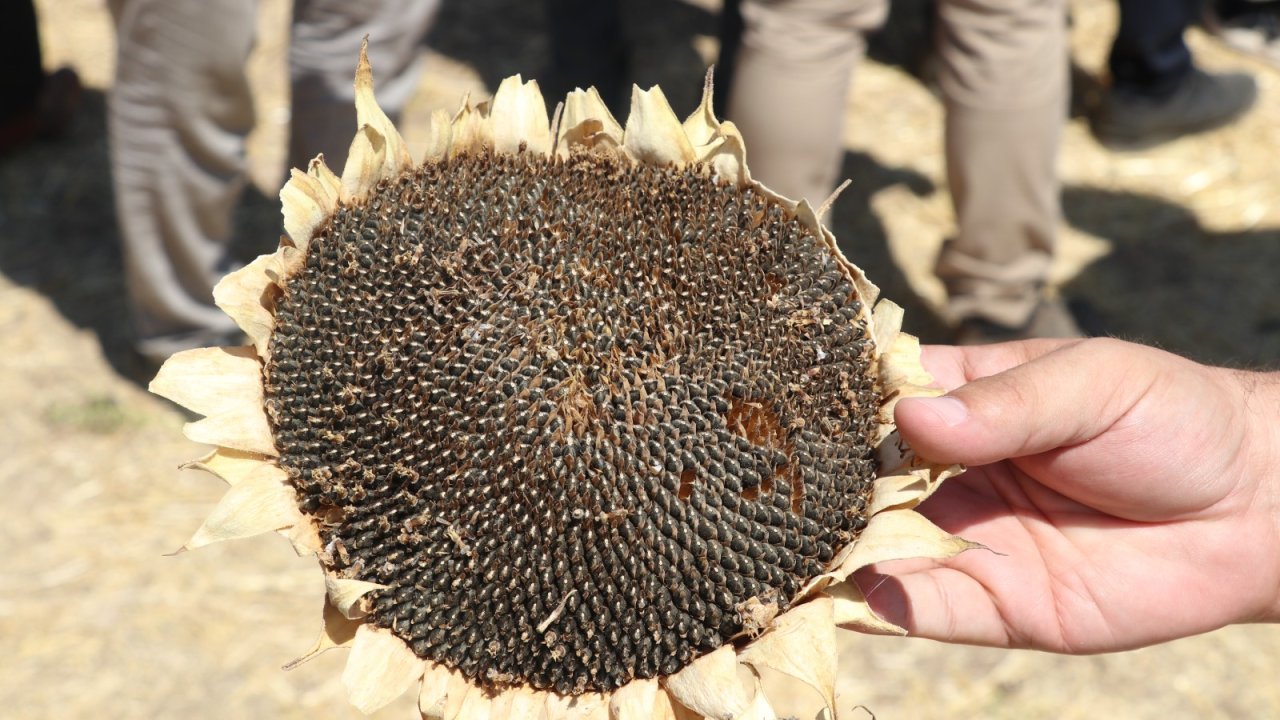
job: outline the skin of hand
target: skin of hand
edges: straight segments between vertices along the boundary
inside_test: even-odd
[[[895,410],[900,433],[922,456],[938,462],[966,464],[968,471],[945,482],[918,510],[945,530],[985,546],[943,562],[916,560],[880,564],[856,576],[873,608],[914,635],[948,642],[1076,653],[1119,651],[1201,633],[1235,623],[1280,622],[1280,373],[1253,373],[1208,367],[1153,348],[1110,339],[1031,341],[990,346],[925,348],[924,363],[948,394],[942,398],[902,400]]]

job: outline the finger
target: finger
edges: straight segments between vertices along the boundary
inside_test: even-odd
[[[1025,363],[1067,345],[1080,342],[1081,340],[1045,339],[975,346],[926,345],[921,348],[921,363],[943,389],[951,390],[979,378],[996,374]]]
[[[969,575],[951,568],[936,567],[928,570],[890,575],[879,574],[873,571],[860,571],[855,578],[873,610],[883,618],[907,630],[909,635],[945,642],[1000,647],[1014,646],[1005,620],[987,590]]]
[[[1148,348],[1109,339],[1097,339],[1053,346],[1031,343],[1017,343],[966,354],[967,370],[979,378],[939,398],[906,398],[896,406],[895,419],[903,436],[917,452],[935,462],[980,465],[1004,459],[1021,457],[1087,441],[1106,430],[1139,399],[1154,375]],[[1008,365],[1007,369],[984,377],[980,373]],[[1019,364],[1019,356],[1030,360]]]

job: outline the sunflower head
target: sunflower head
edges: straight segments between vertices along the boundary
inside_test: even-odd
[[[892,407],[903,396],[933,394],[914,339],[899,332],[901,313],[841,254],[811,206],[781,198],[750,178],[741,135],[710,113],[710,86],[698,111],[681,124],[658,89],[634,91],[626,127],[613,119],[594,90],[571,92],[550,123],[536,83],[505,79],[492,101],[434,117],[426,159],[417,165],[373,96],[372,72],[362,51],[356,78],[358,129],[340,178],[318,158],[281,191],[286,235],[278,249],[222,280],[214,298],[251,338],[249,347],[196,349],[172,357],[150,387],[207,417],[186,427],[188,437],[217,447],[194,465],[224,478],[232,487],[186,547],[269,531],[289,536],[299,553],[316,556],[327,580],[323,633],[308,657],[334,646],[352,646],[344,680],[357,707],[372,711],[416,683],[423,714],[447,717],[772,717],[766,697],[737,668],[775,668],[811,685],[833,706],[837,624],[898,631],[873,614],[848,575],[860,566],[905,556],[948,556],[968,547],[911,511],[952,471],[917,458],[893,431]]]

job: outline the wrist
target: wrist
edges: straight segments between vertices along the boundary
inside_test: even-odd
[[[1235,376],[1242,393],[1242,407],[1245,418],[1244,439],[1242,450],[1245,460],[1244,472],[1257,483],[1255,508],[1264,517],[1264,526],[1270,529],[1270,535],[1261,541],[1273,548],[1280,547],[1280,373],[1236,372]],[[1269,598],[1264,599],[1262,613],[1256,620],[1264,622],[1280,622],[1280,580],[1271,588]],[[1280,564],[1280,551],[1273,551],[1273,561]],[[1273,576],[1280,576],[1280,569],[1272,568]]]

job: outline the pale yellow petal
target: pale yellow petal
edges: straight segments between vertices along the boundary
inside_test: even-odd
[[[440,161],[449,155],[452,133],[452,122],[448,114],[443,110],[437,109],[432,113],[426,146],[425,159],[430,162]]]
[[[372,69],[367,56],[367,38],[361,44],[359,60],[354,85],[358,127],[368,126],[373,128],[384,138],[386,145],[382,166],[378,168],[378,179],[394,177],[413,163],[408,148],[397,129],[378,104],[375,95]]]
[[[879,381],[885,393],[885,399],[879,412],[880,422],[876,438],[880,475],[877,479],[868,512],[874,514],[893,508],[911,508],[922,502],[946,479],[963,471],[963,467],[935,465],[916,455],[895,428],[893,416],[896,405],[903,397],[927,397],[940,395],[944,391],[934,386],[933,378],[920,364],[920,346],[917,338],[900,330],[903,312],[899,306],[887,300],[882,300],[876,305],[872,318],[873,337],[879,354],[878,365]]]
[[[415,656],[407,645],[388,631],[363,623],[356,632],[350,656],[344,670],[342,677],[350,702],[362,712],[371,713],[383,707],[401,695],[423,676],[425,668],[424,662]]]
[[[655,708],[655,720],[703,720],[704,716],[682,705],[676,700],[671,695],[667,690],[663,689],[658,696]]]
[[[663,681],[666,689],[677,702],[702,715],[713,718],[742,716],[748,706],[748,699],[737,674],[738,663],[733,645],[725,645],[695,661]]]
[[[866,510],[867,515],[874,515],[888,509],[898,507],[909,508],[919,504],[926,497],[927,481],[914,474],[905,472],[881,477],[875,480],[871,501]],[[890,445],[896,445],[892,439],[897,437],[895,433],[890,439]]]
[[[496,720],[539,720],[546,717],[545,711],[546,693],[534,690],[527,687],[520,687],[502,691],[493,701],[490,716]]]
[[[653,711],[651,716],[653,720],[676,720],[677,714],[674,702],[665,689],[659,688],[655,697]],[[684,710],[684,712],[691,713],[691,711]]]
[[[831,597],[833,604],[833,619],[836,625],[841,627],[879,634],[892,635],[907,635],[906,630],[880,617],[870,606],[856,582],[851,579],[846,581],[828,586],[826,593]]]
[[[566,720],[567,712],[565,706],[569,698],[554,692],[549,692],[544,698],[543,715],[550,720]]]
[[[282,481],[283,473],[260,472],[230,487],[201,526],[183,548],[190,550],[223,541],[244,538],[284,528],[307,521],[298,510],[294,490]]]
[[[659,688],[655,700],[652,716],[653,720],[684,720],[684,716],[696,717],[696,714],[684,708],[679,708],[677,703],[673,700],[665,689]]]
[[[382,172],[387,156],[387,144],[385,138],[372,126],[364,125],[359,128],[351,144],[341,179],[341,188],[340,201],[353,204],[364,201],[372,190],[383,177]]]
[[[621,125],[616,121],[594,87],[587,90],[574,90],[566,96],[558,128],[557,145],[557,153],[563,155],[575,147],[590,149],[602,144],[608,147],[618,147],[622,144],[624,132]]]
[[[556,104],[552,112],[550,127],[550,136],[552,140],[552,146],[549,155],[554,155],[557,151],[557,143],[560,136],[560,126],[562,119],[564,107],[564,102],[562,101]]]
[[[541,155],[547,155],[551,148],[551,135],[545,103],[536,81],[524,83],[518,74],[504,79],[493,99],[490,119],[492,127],[494,148],[497,152],[514,154],[519,151],[522,145],[529,151]]]
[[[481,103],[474,107],[465,103],[452,121],[451,140],[448,156],[454,157],[460,154],[479,152],[493,148],[493,132],[487,103]]]
[[[744,648],[739,655],[739,661],[758,667],[769,667],[801,680],[819,692],[828,708],[834,713],[834,688],[837,663],[837,651],[832,599],[819,597],[798,605],[775,618],[771,628]]]
[[[216,415],[184,426],[184,434],[192,441],[206,444],[237,448],[268,454],[277,454],[264,414],[259,407],[241,413]]]
[[[203,420],[187,424],[183,431],[192,440],[263,455],[278,456],[263,405],[262,368],[254,349],[250,347],[236,348],[204,348],[179,352],[167,360],[149,386],[151,391],[207,417]]]
[[[754,691],[745,719],[752,720],[777,720],[777,715],[769,702],[759,676],[754,676]],[[834,717],[834,706],[830,707],[828,717]]]
[[[694,150],[694,159],[698,162],[705,162],[711,165],[716,177],[735,186],[742,187],[749,185],[751,181],[747,170],[745,144],[736,126],[729,122],[722,122],[715,117],[713,106],[713,70],[709,69],[705,77],[703,95],[699,108],[683,123],[683,130]]]
[[[714,93],[713,88],[713,69],[708,69],[704,79],[704,86],[701,101],[697,109],[684,121],[683,128],[685,135],[696,150],[707,146],[715,142],[719,135],[720,122],[715,116],[713,104]]]
[[[444,720],[457,720],[466,700],[467,695],[475,688],[468,679],[459,672],[452,672],[447,679],[444,707],[441,716]]]
[[[290,179],[281,190],[280,195],[284,227],[291,242],[297,248],[306,250],[316,228],[334,211],[338,197],[322,178],[317,166],[324,167],[322,159],[312,160],[312,171],[306,172],[296,169],[290,170]],[[337,188],[340,193],[340,184]]]
[[[896,389],[897,393],[890,403],[886,403],[884,418],[886,422],[892,422],[892,407],[900,397],[936,396],[943,394],[943,390],[935,386],[934,379],[920,363],[921,352],[919,340],[912,335],[898,331],[902,314],[901,308],[886,300],[882,300],[876,305],[875,320],[877,347],[881,350],[880,365],[881,382]]]
[[[225,448],[218,448],[201,458],[184,464],[183,468],[198,469],[212,474],[224,480],[230,485],[234,485],[261,471],[262,464],[274,465],[273,460],[267,456]]]
[[[492,698],[487,692],[478,687],[471,687],[466,693],[456,715],[451,720],[490,720],[491,714]]]
[[[696,159],[700,162],[706,162],[710,165],[716,177],[725,182],[738,187],[746,187],[753,183],[747,165],[745,144],[737,128],[730,122],[724,122],[720,128],[720,132],[716,141],[706,146]]]
[[[548,693],[545,708],[547,717],[553,720],[608,720],[609,714],[609,705],[607,699],[597,693],[587,693],[571,696],[565,696],[554,693]]]
[[[646,91],[633,87],[631,109],[623,135],[623,146],[639,160],[656,165],[674,164],[682,166],[694,161],[696,156],[680,122],[672,110],[660,88],[656,86]]]
[[[609,720],[610,716],[608,696],[597,694],[589,707],[584,705],[581,713],[578,717],[582,720]]]
[[[276,284],[282,287],[286,284],[287,280],[297,274],[305,265],[306,252],[294,247],[281,246],[276,252],[277,258],[276,267],[267,270],[276,273]]]
[[[349,647],[354,640],[357,630],[363,623],[358,620],[352,620],[344,616],[326,600],[324,607],[323,618],[323,627],[319,636],[310,650],[298,658],[285,665],[283,669],[292,670],[328,650],[337,647]]]
[[[659,691],[657,680],[651,678],[633,680],[615,691],[609,701],[610,710],[613,720],[651,720],[654,716],[656,698]]]
[[[901,329],[904,312],[900,306],[886,299],[877,303],[873,312],[874,338],[876,347],[880,349],[882,353],[887,352],[899,334]]]
[[[278,256],[274,253],[260,256],[247,265],[223,277],[213,288],[213,297],[216,305],[232,318],[249,338],[259,357],[266,358],[271,334],[274,328],[274,294],[279,292],[274,280],[278,275]]]
[[[933,464],[918,456],[906,443],[895,428],[885,438],[876,449],[882,475],[876,482],[877,488],[868,511],[877,512],[890,508],[912,508],[924,501],[940,486],[943,480],[963,472],[963,466],[957,465],[945,466]]]
[[[816,210],[816,214],[820,217],[829,217],[829,213],[841,194],[853,183],[850,179],[845,179],[842,183],[835,188],[822,202]]]
[[[363,617],[364,611],[360,604],[361,599],[370,592],[381,589],[385,589],[387,586],[376,583],[353,579],[341,578],[326,574],[325,579],[326,594],[332,604],[345,616],[353,619]]]
[[[832,574],[837,579],[843,579],[857,569],[880,562],[910,558],[949,558],[967,550],[983,547],[943,531],[922,515],[910,509],[895,509],[885,511],[873,516],[853,547],[852,551]]]
[[[872,508],[876,513],[887,507],[911,508],[923,502],[941,485],[942,481],[963,471],[963,466],[956,465],[946,466],[933,464],[915,454],[895,429],[884,440],[876,450],[883,477],[877,480],[877,486],[882,484],[900,491],[896,497],[873,497]]]
[[[586,693],[575,698],[575,702],[570,705],[570,711],[566,717],[570,720],[609,720],[609,706],[608,699],[605,695],[598,693]]]
[[[442,665],[426,661],[424,673],[420,688],[418,703],[420,712],[424,717],[435,718],[441,718],[443,715],[450,685],[456,672]]]
[[[331,211],[337,206],[341,190],[341,180],[326,164],[324,155],[320,154],[309,162],[306,173],[316,181],[315,189],[321,194],[315,199],[324,207]]]
[[[316,555],[321,551],[323,544],[319,534],[319,530],[314,521],[304,516],[303,520],[281,531],[281,534],[289,540],[296,554],[301,557],[307,557]]]

